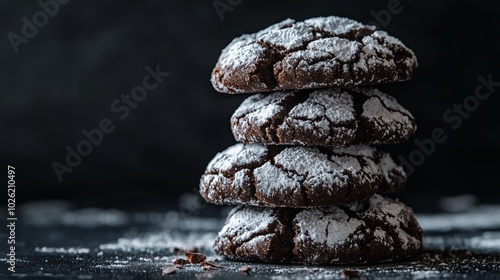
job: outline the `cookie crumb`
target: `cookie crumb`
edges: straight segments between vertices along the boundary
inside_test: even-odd
[[[223,268],[225,267],[221,266],[214,262],[213,262],[206,261],[202,262],[202,264],[204,267],[207,266],[213,268]]]
[[[162,272],[164,274],[175,274],[177,270],[176,268],[172,267],[169,266],[169,267],[164,268]]]
[[[185,259],[179,258],[177,258],[173,261],[173,265],[176,266],[183,266],[190,263],[189,262],[189,261]]]
[[[356,270],[352,270],[344,269],[342,271],[342,277],[345,278],[355,278],[360,276],[360,272]]]
[[[194,253],[188,252],[185,254],[188,259],[188,261],[192,264],[196,264],[204,262],[206,258],[207,257],[202,254],[198,253]]]
[[[240,272],[244,274],[249,274],[249,273],[251,270],[251,268],[247,266],[241,266],[239,269]]]

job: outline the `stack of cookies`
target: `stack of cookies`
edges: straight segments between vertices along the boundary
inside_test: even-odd
[[[392,97],[373,88],[363,86],[403,81],[411,78],[417,66],[415,55],[397,39],[383,32],[349,19],[331,16],[323,18],[315,18],[299,22],[289,19],[256,33],[242,36],[234,40],[224,49],[212,74],[212,82],[216,90],[226,93],[258,93],[248,97],[231,117],[232,131],[237,141],[241,142],[216,155],[209,164],[200,182],[200,193],[208,202],[220,205],[239,205],[230,212],[225,225],[219,233],[214,246],[216,252],[231,259],[280,263],[331,264],[346,263],[372,263],[405,259],[416,255],[422,249],[422,232],[410,208],[402,203],[383,196],[403,189],[407,178],[402,167],[395,164],[390,155],[372,145],[397,143],[408,139],[417,130],[413,116]]]

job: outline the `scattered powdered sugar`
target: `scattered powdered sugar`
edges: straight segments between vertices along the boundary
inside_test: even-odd
[[[58,248],[52,247],[37,247],[36,246],[35,251],[39,253],[51,253],[70,254],[86,254],[90,253],[91,250],[88,248],[72,247],[66,248],[62,247]]]
[[[456,230],[463,231],[471,231],[469,232],[480,230],[500,228],[500,205],[489,205],[485,204],[469,209],[465,212],[453,213],[443,213],[428,215],[422,214],[416,215],[419,222],[425,231],[430,231],[443,232]]]
[[[186,248],[192,246],[204,249],[205,250],[212,250],[211,246],[216,235],[214,232],[202,232],[192,231],[186,234],[185,232],[177,232],[169,230],[170,231],[156,232],[151,232],[122,237],[117,240],[117,242],[98,245],[100,250],[116,250],[129,252],[136,251],[146,251],[167,249],[171,249],[175,247],[180,248]]]
[[[434,234],[429,234],[423,237],[427,248],[432,249],[446,247],[469,250],[473,251],[488,252],[497,254],[500,250],[500,231],[494,231],[490,230],[486,231],[469,231],[470,229],[467,230],[458,235],[456,231],[449,233],[436,235]]]

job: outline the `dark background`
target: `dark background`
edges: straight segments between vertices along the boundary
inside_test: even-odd
[[[209,81],[210,74],[222,49],[235,37],[245,33],[252,33],[289,17],[299,20],[317,16],[335,15],[348,17],[366,23],[374,20],[373,13],[387,8],[388,1],[266,1],[244,0],[231,11],[224,13],[222,22],[210,1],[72,1],[59,7],[60,11],[25,44],[19,45],[19,53],[15,54],[7,36],[10,31],[21,36],[22,16],[32,21],[33,14],[42,8],[34,1],[0,1],[0,87],[1,91],[0,114],[2,123],[0,153],[3,164],[15,165],[17,173],[17,202],[47,199],[69,199],[80,205],[112,207],[131,207],[138,204],[177,203],[179,194],[195,190],[206,165],[216,153],[235,143],[229,127],[229,117],[247,95],[232,96],[216,93]],[[398,196],[419,211],[431,209],[439,197],[471,193],[479,197],[482,202],[499,203],[498,175],[500,151],[498,96],[494,93],[455,130],[443,118],[443,113],[472,94],[479,83],[477,77],[492,74],[493,80],[500,81],[499,62],[500,6],[497,1],[420,1],[400,0],[401,12],[394,15],[384,29],[401,40],[417,54],[419,65],[416,77],[410,82],[380,86],[383,90],[395,96],[417,119],[419,129],[410,142],[385,147],[395,156],[407,157],[416,147],[412,140],[429,138],[433,129],[439,127],[446,131],[448,141],[437,145],[435,151],[409,178],[406,190]],[[117,127],[113,132],[104,136],[103,142],[70,173],[63,174],[64,182],[59,182],[51,166],[53,160],[64,164],[66,153],[65,146],[75,147],[83,138],[82,129],[95,129],[102,118],[110,118]],[[146,74],[145,67],[157,65],[171,75],[122,121],[110,109],[110,104],[123,93],[129,94],[133,87],[140,84]]]

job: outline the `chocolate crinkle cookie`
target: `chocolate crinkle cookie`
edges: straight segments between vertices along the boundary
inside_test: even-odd
[[[259,261],[275,263],[292,263],[317,265],[336,264],[357,264],[374,263],[401,260],[413,257],[422,250],[422,231],[410,208],[402,203],[385,198],[379,195],[375,195],[368,200],[343,206],[334,206],[312,209],[268,208],[262,208],[243,206],[238,206],[230,212],[225,225],[219,233],[214,245],[215,252],[231,259],[251,261]]]
[[[216,155],[208,165],[205,173],[200,180],[200,193],[208,202],[221,205],[246,204],[244,205],[302,208],[318,207],[322,206],[343,204],[366,199],[376,193],[392,193],[403,189],[406,182],[406,175],[401,167],[396,165],[388,154],[373,147],[361,145],[352,146],[345,148],[290,146],[267,146],[259,144],[237,144]]]
[[[376,31],[374,26],[365,25],[350,19],[331,16],[314,18],[299,22],[289,19],[271,26],[257,33],[244,35],[233,40],[222,52],[212,73],[211,80],[214,88],[220,92],[233,93],[268,92],[278,90],[305,89],[342,86],[370,85],[403,81],[411,79],[417,66],[417,61],[413,52],[397,39],[382,31]]]
[[[416,130],[415,120],[411,114],[396,101],[396,99],[373,88],[360,88],[352,89],[328,88],[323,89],[280,92],[276,92],[269,94],[258,94],[251,96],[244,101],[231,117],[232,130],[236,140],[243,143],[258,143],[279,145],[283,144],[290,145],[326,146],[344,147],[354,144],[388,144],[397,143],[407,140]]]

